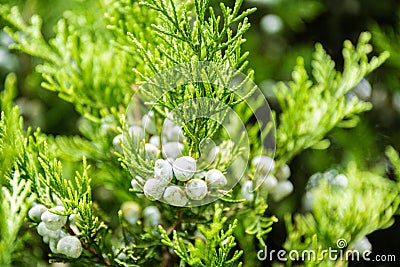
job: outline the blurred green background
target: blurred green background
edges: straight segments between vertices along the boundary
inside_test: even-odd
[[[315,42],[320,42],[335,61],[339,70],[342,66],[341,48],[344,40],[349,39],[355,42],[362,31],[372,31],[374,48],[378,52],[388,48],[392,55],[391,59],[375,72],[367,78],[372,88],[372,94],[365,97],[375,105],[373,109],[362,116],[359,125],[353,129],[337,129],[329,134],[331,145],[329,149],[321,151],[309,150],[294,159],[290,166],[293,174],[291,179],[295,184],[295,194],[286,200],[277,211],[283,213],[288,211],[292,212],[300,209],[301,199],[308,177],[317,172],[345,166],[348,161],[355,160],[362,167],[370,169],[386,168],[387,163],[382,153],[388,144],[400,151],[400,62],[396,60],[400,55],[400,38],[396,38],[400,30],[400,1],[394,0],[375,1],[370,0],[246,0],[243,8],[256,6],[259,10],[249,18],[253,26],[246,35],[247,39],[244,49],[250,51],[249,61],[256,74],[256,82],[267,97],[272,108],[279,111],[272,92],[272,87],[276,81],[289,80],[297,56],[303,56],[309,66]],[[38,60],[19,53],[9,52],[7,47],[12,41],[4,32],[0,31],[0,68],[1,90],[7,72],[17,72],[19,92],[17,102],[25,118],[26,126],[41,127],[43,132],[51,134],[79,134],[77,127],[78,116],[71,105],[58,98],[54,93],[40,89],[41,78],[34,70]],[[0,0],[0,3],[17,4],[27,20],[32,14],[39,14],[43,19],[44,25],[43,32],[48,39],[52,36],[52,29],[65,10],[91,10],[97,7],[96,1],[72,0],[59,1],[45,0],[30,0],[26,1],[8,0]],[[391,228],[369,235],[375,253],[400,255],[400,224],[398,220]],[[285,238],[283,224],[278,224],[268,239],[271,247],[279,247]],[[218,1],[212,1],[216,6]],[[390,169],[385,170],[390,174]]]

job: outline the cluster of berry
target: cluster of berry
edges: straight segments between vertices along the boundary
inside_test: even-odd
[[[187,205],[189,201],[199,201],[204,199],[209,193],[209,189],[219,187],[223,187],[227,185],[227,179],[222,173],[222,172],[216,169],[212,169],[206,172],[201,172],[196,174],[196,162],[191,156],[184,156],[176,159],[172,164],[167,160],[159,159],[155,162],[154,171],[154,178],[148,179],[145,183],[143,189],[145,195],[152,200],[158,200],[162,199],[171,205],[178,206],[183,206]],[[177,181],[184,182],[184,186],[170,185],[174,176]]]
[[[165,119],[162,131],[162,141],[157,134],[154,116],[154,113],[151,111],[142,117],[142,123],[143,127],[135,125],[128,128],[128,133],[134,142],[146,139],[146,135],[150,135],[148,141],[144,147],[146,155],[152,159],[157,159],[160,153],[159,147],[162,147],[162,156],[170,160],[173,160],[182,155],[184,148],[183,142],[185,139],[179,126],[169,119]],[[127,139],[123,134],[119,134],[114,137],[113,142],[114,147],[118,150],[121,150],[121,144]]]
[[[145,138],[145,132],[150,134],[148,143],[145,143],[144,148],[147,156],[155,161],[153,177],[146,179],[136,176],[131,183],[134,190],[143,190],[145,196],[151,200],[162,200],[171,205],[178,206],[193,205],[195,201],[200,201],[206,198],[213,189],[222,188],[227,185],[227,179],[220,170],[214,169],[202,172],[197,169],[197,164],[195,159],[189,156],[183,156],[184,144],[185,139],[182,133],[181,128],[168,118],[164,122],[161,138],[156,134],[156,127],[153,113],[151,112],[143,116],[142,121],[143,128],[136,126],[132,126],[128,129],[129,133],[134,141]],[[124,135],[117,135],[113,142],[115,146],[119,147],[124,140]],[[160,156],[159,146],[162,152]],[[214,151],[216,155],[219,151]],[[177,183],[182,185],[181,187]]]
[[[293,190],[293,184],[287,179],[290,177],[291,173],[289,166],[285,164],[277,170],[275,170],[275,163],[273,159],[267,156],[261,155],[263,156],[257,156],[253,158],[251,164],[255,169],[255,173],[258,178],[254,181],[258,187],[254,188],[253,181],[248,180],[243,183],[241,193],[242,197],[250,201],[254,200],[254,190],[259,190],[261,194],[265,193],[271,195],[274,201],[279,201],[291,194]],[[272,174],[274,171],[275,175]]]
[[[63,206],[56,206],[51,209],[47,209],[44,205],[40,204],[36,204],[29,210],[28,214],[29,218],[36,222],[40,222],[37,227],[37,231],[43,238],[43,242],[48,243],[52,252],[56,254],[62,254],[68,257],[73,258],[79,258],[82,252],[82,245],[80,241],[76,236],[72,236],[67,233],[63,228],[69,219],[71,225],[76,223],[74,215],[70,215],[70,217],[57,214],[55,213],[63,213],[65,210]]]

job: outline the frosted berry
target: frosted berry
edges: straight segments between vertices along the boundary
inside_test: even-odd
[[[310,177],[306,185],[306,191],[310,191],[313,188],[317,187],[322,179],[324,178],[323,174],[318,172],[319,173],[316,173],[311,176]]]
[[[262,18],[260,23],[261,25],[262,30],[266,32],[268,34],[275,34],[281,31],[282,30],[284,25],[282,20],[279,16],[272,14],[268,14]]]
[[[274,200],[275,201],[279,201],[291,194],[293,190],[293,184],[288,180],[280,182],[279,182],[277,186],[273,192],[272,191],[272,196]]]
[[[196,170],[196,162],[192,157],[188,156],[184,156],[179,158],[178,158],[174,161],[173,166],[173,171],[175,175],[176,178],[181,181],[186,181],[191,178],[194,174]]]
[[[132,179],[131,181],[131,185],[132,189],[136,191],[140,191],[142,189],[140,185],[136,179]]]
[[[149,142],[151,144],[157,147],[159,147],[161,143],[160,141],[160,137],[156,135],[154,135],[150,137]]]
[[[162,145],[162,151],[164,158],[166,158],[170,160],[174,160],[182,155],[184,149],[184,145],[182,143],[178,142],[168,142]]]
[[[173,117],[171,113],[170,113],[164,121],[163,126],[163,131],[166,131],[172,128],[173,127],[177,126],[173,121]]]
[[[261,191],[265,191],[270,193],[274,191],[278,184],[278,181],[276,177],[270,174],[264,177],[260,176],[257,181],[257,185],[260,185],[260,189]]]
[[[170,182],[172,180],[173,176],[173,169],[171,165],[167,160],[159,159],[155,162],[154,171],[154,176],[156,179],[160,179],[166,181],[166,182]]]
[[[371,251],[372,249],[372,245],[369,241],[367,237],[363,237],[357,241],[353,243],[352,248],[357,251],[361,254],[365,252],[366,251]]]
[[[101,121],[101,129],[104,133],[108,131],[113,128],[113,127],[116,123],[115,117],[113,115],[109,115],[107,116],[102,118]]]
[[[60,230],[54,231],[54,234],[51,236],[47,236],[49,237],[48,241],[50,249],[52,252],[53,253],[60,253],[57,250],[57,245],[58,241],[67,235],[64,231]]]
[[[173,141],[181,142],[185,140],[185,138],[181,129],[181,127],[174,122],[171,113],[170,115],[169,113],[168,118],[167,117],[164,121],[162,132],[163,138],[164,139],[168,142],[175,142]]]
[[[348,180],[346,176],[342,174],[337,175],[332,181],[331,184],[335,186],[342,187],[340,188],[345,188],[347,185],[348,184]]]
[[[159,153],[159,149],[155,145],[148,143],[146,143],[145,146],[145,150],[146,154],[149,158],[156,159]]]
[[[81,233],[77,224],[79,224],[80,218],[80,216],[75,214],[71,214],[68,219],[69,221],[69,226],[74,233],[76,235],[80,235]]]
[[[66,216],[59,215],[51,212],[52,211],[60,212],[64,212],[64,207],[60,206],[56,206],[55,208],[46,211],[42,214],[41,219],[49,230],[57,230],[64,226],[66,222],[68,217]]]
[[[135,202],[131,201],[127,201],[122,204],[121,207],[122,214],[125,220],[129,223],[133,225],[139,220],[140,216],[141,209],[139,204]]]
[[[206,196],[208,191],[207,188],[207,183],[202,180],[198,179],[194,178],[196,179],[189,180],[186,185],[185,190],[188,197],[194,200],[201,200]]]
[[[181,129],[179,126],[174,126],[170,128],[163,131],[163,135],[166,139],[167,141],[172,142],[181,142],[185,139]]]
[[[370,83],[366,79],[362,79],[354,88],[353,90],[356,95],[357,95],[359,99],[366,101],[367,100],[371,97],[372,92],[372,88]]]
[[[285,164],[276,172],[275,176],[278,180],[282,181],[288,179],[290,177],[291,173],[290,167],[286,164]]]
[[[80,241],[77,237],[73,236],[66,236],[64,237],[58,241],[57,248],[58,253],[64,254],[66,256],[72,258],[79,258],[82,252],[82,246]]]
[[[44,222],[40,222],[38,225],[37,230],[38,234],[44,237],[44,236],[48,236],[51,230],[50,230],[47,228],[45,223]]]
[[[44,205],[40,204],[36,204],[29,210],[28,215],[30,219],[37,222],[41,220],[41,216],[47,209]]]
[[[205,180],[210,187],[222,187],[227,185],[227,181],[226,177],[222,174],[222,172],[216,169],[212,169],[207,172],[205,176]]]
[[[246,181],[245,181],[242,186],[241,193],[242,197],[247,200],[252,201],[254,199],[253,186],[252,181],[248,181],[250,180]]]
[[[143,189],[145,196],[151,200],[156,200],[161,199],[162,196],[164,192],[166,184],[165,181],[163,181],[159,179],[148,179],[144,185]]]
[[[121,134],[116,135],[113,139],[113,146],[117,149],[119,149],[120,148],[123,141],[123,135]]]
[[[57,248],[58,240],[50,239],[49,242],[49,247],[52,253],[56,254],[58,253]]]
[[[149,113],[144,115],[142,118],[142,124],[146,132],[147,132],[150,134],[156,134],[156,125],[154,119],[154,112],[150,111]]]
[[[267,156],[261,155],[262,156],[257,156],[253,158],[251,164],[256,168],[256,172],[259,173],[263,174],[267,174],[275,168],[275,163],[273,159]]]
[[[142,139],[144,139],[145,135],[144,130],[139,126],[132,126],[128,128],[128,132],[129,134],[132,138],[134,142],[136,142]]]
[[[44,236],[43,237],[43,242],[47,244],[50,242],[50,237],[46,235]]]
[[[59,239],[61,235],[62,236],[64,232],[60,229],[54,230],[50,230],[43,221],[38,224],[37,230],[38,234],[42,236],[43,237],[47,237],[51,239]]]
[[[166,188],[163,196],[165,201],[169,204],[175,206],[183,206],[187,204],[188,200],[188,199],[185,193],[180,187],[176,186],[170,186]]]
[[[304,211],[312,211],[314,203],[314,197],[312,193],[312,192],[309,191],[305,193],[302,199],[302,206]]]
[[[217,156],[220,151],[220,147],[218,146],[216,146],[212,148],[209,153],[207,158],[209,162],[214,162],[217,157]]]
[[[144,220],[145,225],[155,227],[160,224],[161,219],[161,215],[159,209],[155,206],[148,206],[143,210],[143,214]]]

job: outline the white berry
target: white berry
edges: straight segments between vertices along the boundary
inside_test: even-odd
[[[47,244],[50,242],[50,237],[46,235],[44,236],[43,237],[43,242]]]
[[[272,191],[272,196],[274,200],[275,201],[279,201],[291,194],[293,190],[293,184],[288,180],[280,182],[279,182],[277,186],[273,192]]]
[[[159,210],[156,206],[147,206],[143,211],[143,218],[144,216],[145,225],[152,226],[154,227],[160,224],[161,218],[161,214]]]
[[[260,176],[257,181],[257,185],[261,185],[260,186],[261,191],[265,191],[270,193],[274,191],[278,184],[278,181],[276,177],[270,174],[271,175],[263,176],[265,177]]]
[[[60,206],[56,206],[55,208],[46,211],[42,214],[41,219],[49,230],[57,230],[64,226],[66,222],[68,217],[66,216],[59,215],[51,212],[52,211],[60,212],[64,212],[64,207]]]
[[[227,185],[227,181],[226,177],[222,174],[222,172],[216,169],[212,169],[207,172],[205,176],[205,180],[210,187],[222,187]]]
[[[337,175],[334,179],[333,179],[331,183],[336,186],[344,188],[347,186],[348,182],[348,180],[346,176],[342,174]]]
[[[132,189],[136,191],[140,191],[142,189],[140,185],[136,179],[132,179],[131,181],[131,185]]]
[[[37,228],[37,233],[43,237],[47,237],[51,239],[59,239],[62,234],[64,233],[61,229],[53,230],[49,229],[44,222],[40,222]]]
[[[207,156],[207,161],[211,163],[214,162],[217,157],[217,156],[220,151],[220,147],[218,146],[216,146],[212,148],[209,152]]]
[[[162,131],[163,139],[163,143],[166,142],[174,142],[174,141],[178,142],[182,142],[186,139],[185,138],[182,131],[180,126],[173,122],[173,118],[171,114],[169,114],[167,118],[164,121],[164,123]]]
[[[62,230],[56,230],[58,231],[54,231],[54,235],[52,236],[47,236],[49,237],[48,241],[50,249],[51,249],[52,253],[60,253],[57,250],[57,245],[58,241],[68,235]],[[43,239],[45,239],[44,237]]]
[[[146,132],[147,132],[150,134],[156,134],[156,125],[154,119],[154,114],[151,110],[149,113],[144,115],[142,118],[142,124]]]
[[[291,173],[290,167],[286,164],[284,164],[276,173],[275,175],[277,179],[281,181],[286,180],[290,177]]]
[[[43,222],[40,222],[38,225],[37,230],[38,234],[44,237],[44,236],[48,236],[50,231],[46,226],[47,225]]]
[[[280,32],[283,28],[283,23],[282,19],[278,16],[273,14],[268,14],[262,18],[260,23],[261,25],[262,30],[269,34],[274,34]]]
[[[192,157],[188,156],[184,156],[179,158],[178,158],[174,161],[173,166],[173,171],[174,173],[176,178],[181,181],[186,181],[190,179],[194,174],[196,170],[196,162]]]
[[[80,232],[78,225],[81,220],[79,215],[73,214],[72,213],[69,217],[69,226],[74,233],[74,234],[79,235],[81,234],[81,230]]]
[[[245,181],[242,186],[241,193],[242,197],[247,200],[252,201],[254,199],[253,186],[252,181],[248,181],[250,180],[246,181]]]
[[[354,92],[358,97],[360,99],[365,101],[369,99],[371,96],[372,88],[370,83],[364,78],[353,88]]]
[[[47,209],[44,205],[40,204],[36,204],[29,210],[28,214],[29,218],[37,222],[41,220],[41,216]]]
[[[160,145],[160,137],[156,135],[154,135],[150,137],[149,142],[151,144],[155,145],[157,147],[161,146]]]
[[[161,198],[164,192],[166,184],[165,185],[165,181],[158,179],[148,179],[144,185],[143,189],[145,196],[151,200],[157,200]]]
[[[182,155],[184,149],[184,145],[182,143],[178,142],[168,142],[162,145],[162,151],[164,158],[166,158],[170,160],[174,160]]]
[[[171,165],[167,160],[159,159],[155,162],[154,171],[154,176],[156,179],[160,179],[166,181],[166,182],[170,182],[172,180],[173,176],[173,169]]]
[[[176,186],[170,186],[166,188],[163,196],[165,201],[167,201],[168,204],[175,206],[183,206],[187,204],[188,200],[188,199],[185,193],[180,187]]]
[[[312,211],[314,203],[314,197],[312,193],[312,192],[309,191],[305,193],[302,199],[302,206],[305,212],[306,211]]]
[[[164,137],[170,142],[181,142],[185,139],[181,129],[179,126],[174,126],[170,128],[165,130],[163,133]]]
[[[148,143],[146,143],[145,146],[145,151],[147,156],[153,159],[157,158],[157,157],[159,153],[159,149],[155,145]]]
[[[64,254],[68,257],[73,258],[79,258],[82,252],[82,246],[80,241],[77,237],[73,236],[66,236],[64,237],[58,241],[57,248],[58,253]]]
[[[191,180],[186,184],[186,190],[185,190],[188,197],[194,200],[200,200],[204,198],[207,194],[208,190],[207,189],[207,184],[203,180],[197,179],[196,178]]]
[[[139,204],[135,202],[131,201],[127,201],[122,204],[121,207],[122,214],[125,220],[132,225],[137,224],[135,223],[139,220],[140,216],[141,209]]]
[[[261,174],[267,174],[274,169],[275,165],[275,163],[273,159],[267,156],[261,155],[262,156],[257,156],[253,158],[251,163],[255,168],[256,166],[256,172],[261,172]]]
[[[128,128],[129,135],[131,136],[134,142],[136,142],[142,139],[144,139],[145,136],[144,131],[140,126],[132,126]]]
[[[358,251],[360,253],[364,253],[366,251],[371,251],[372,249],[372,245],[369,241],[367,237],[362,237],[362,238],[355,242],[354,242],[352,246],[354,251],[355,250]]]
[[[123,141],[123,135],[121,134],[116,135],[113,139],[113,146],[117,149],[119,149],[120,148]]]

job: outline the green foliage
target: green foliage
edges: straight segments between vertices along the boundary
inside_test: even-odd
[[[16,92],[16,79],[15,75],[11,74],[6,78],[5,89],[1,94],[1,106],[0,137],[0,147],[1,151],[0,156],[0,161],[1,165],[0,172],[0,184],[4,183],[3,179],[7,173],[13,166],[15,160],[24,148],[23,147],[24,145],[22,131],[22,121],[19,116],[19,111],[17,107],[13,107],[12,101],[15,96]]]
[[[286,221],[287,225],[288,237],[285,243],[285,249],[289,250],[294,249],[301,251],[318,247],[325,249],[331,248],[336,249],[337,243],[340,239],[344,239],[348,245],[347,249],[351,249],[351,245],[356,241],[365,236],[377,230],[387,228],[393,224],[394,220],[393,216],[396,212],[400,203],[400,193],[398,185],[389,179],[381,177],[373,173],[359,170],[352,162],[344,173],[348,179],[348,184],[345,188],[325,182],[320,182],[317,187],[311,190],[312,196],[312,213],[300,214],[294,216],[294,226],[289,216]],[[326,262],[332,259],[325,258]],[[317,244],[314,243],[317,236]]]
[[[358,84],[363,77],[378,67],[388,58],[389,54],[385,52],[368,60],[368,54],[373,50],[369,42],[372,36],[366,32],[360,35],[356,48],[349,41],[345,41],[343,51],[344,65],[342,74],[335,70],[335,64],[319,43],[317,44],[312,63],[312,81],[305,70],[303,58],[299,58],[296,66],[292,74],[292,81],[287,84],[279,83],[274,90],[283,113],[279,116],[279,126],[277,130],[277,144],[276,157],[283,163],[288,162],[306,148],[325,149],[329,146],[329,140],[323,139],[325,135],[336,126],[349,128],[357,125],[357,114],[372,109],[371,104],[360,100],[355,97],[349,98],[346,94]]]
[[[92,121],[99,122],[101,118],[109,114],[115,114],[122,103],[127,104],[132,93],[133,76],[131,72],[132,64],[125,53],[111,45],[108,40],[111,36],[107,32],[103,23],[97,19],[97,14],[83,16],[78,14],[66,13],[65,18],[59,21],[55,30],[55,36],[47,42],[41,32],[42,22],[40,17],[35,15],[30,19],[30,23],[26,23],[17,8],[6,5],[0,5],[0,15],[10,25],[4,29],[16,41],[9,47],[41,59],[43,63],[37,66],[37,71],[42,74],[44,81],[41,85],[46,89],[57,92],[59,97],[69,102],[73,103],[78,112]],[[120,75],[127,76],[124,80],[119,79]],[[87,27],[88,23],[92,23],[93,27]]]
[[[135,34],[130,33],[131,39],[147,67],[142,71],[136,68],[138,74],[147,85],[143,87],[141,99],[162,116],[166,117],[169,112],[181,110],[194,106],[193,99],[200,101],[205,98],[204,103],[197,104],[201,109],[188,114],[180,112],[173,117],[182,128],[188,143],[190,154],[198,155],[198,145],[201,140],[212,137],[219,128],[218,120],[225,118],[226,105],[231,107],[242,101],[253,93],[256,88],[250,88],[244,95],[237,91],[253,76],[253,71],[249,71],[246,79],[238,86],[230,86],[231,82],[237,73],[235,70],[246,72],[248,52],[242,53],[241,46],[245,41],[243,36],[250,26],[247,16],[256,10],[249,9],[239,14],[242,1],[237,1],[233,9],[227,7],[221,2],[220,7],[222,16],[217,16],[213,8],[209,6],[209,1],[194,1],[194,7],[190,3],[176,5],[172,0],[166,3],[158,1],[151,1],[142,4],[158,12],[160,19],[157,25],[151,25],[157,36],[157,42],[147,43],[140,42]],[[189,84],[171,83],[170,79],[183,80],[189,76],[191,78]],[[158,75],[172,66],[178,66],[178,69],[173,69],[166,79],[165,74],[158,78]],[[209,118],[216,115],[216,120],[205,119],[200,115]],[[213,98],[214,102],[206,101]],[[208,10],[209,16],[205,17]],[[204,82],[192,82],[200,80]],[[235,27],[236,31],[231,30]]]
[[[2,187],[0,198],[0,266],[12,266],[11,264],[14,259],[15,251],[18,244],[18,233],[23,223],[29,208],[37,196],[31,193],[31,182],[26,180],[22,179],[18,170],[15,170],[13,175],[9,179],[9,188],[5,186]]]
[[[194,244],[185,242],[174,229],[173,234],[173,239],[171,240],[168,233],[161,227],[159,228],[161,233],[162,243],[173,249],[176,254],[181,258],[181,260],[190,266],[236,266],[237,262],[240,258],[243,252],[242,251],[234,250],[233,255],[229,254],[236,244],[233,232],[237,225],[237,220],[227,226],[229,227],[225,230],[226,217],[222,217],[223,211],[222,206],[215,205],[215,211],[212,223],[207,226],[199,224],[197,227],[200,233],[204,236],[205,240],[198,238],[195,239]],[[237,266],[242,266],[241,261]]]

